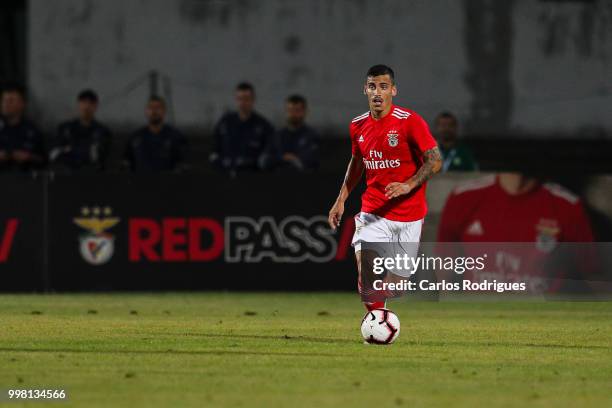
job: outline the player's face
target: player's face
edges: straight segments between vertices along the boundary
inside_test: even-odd
[[[4,92],[2,95],[1,112],[4,116],[12,118],[13,117],[18,117],[22,115],[25,109],[25,101],[23,97],[17,92]]]
[[[306,112],[306,107],[301,103],[287,103],[286,109],[287,113],[287,121],[290,125],[295,126],[299,126],[303,124],[305,120]]]
[[[391,105],[393,96],[397,95],[397,90],[392,80],[388,74],[371,77],[373,76],[367,77],[364,92],[368,98],[370,109],[377,112],[382,112],[388,109]]]
[[[253,93],[249,90],[238,90],[236,93],[236,100],[237,108],[240,112],[245,114],[249,114],[253,111],[255,99]]]
[[[165,112],[165,108],[164,104],[159,101],[150,101],[147,105],[146,111],[146,115],[148,120],[150,124],[155,125],[159,125],[164,122]]]
[[[78,101],[78,105],[79,117],[84,120],[91,120],[94,118],[97,108],[97,103],[91,100],[86,99]]]

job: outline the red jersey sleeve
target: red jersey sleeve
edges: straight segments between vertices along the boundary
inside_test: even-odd
[[[594,237],[589,219],[580,200],[577,203],[570,207],[566,215],[566,224],[564,227],[565,232],[564,235],[564,241],[569,242],[594,242]]]
[[[410,138],[411,145],[415,147],[422,153],[437,146],[437,143],[431,134],[428,125],[420,115],[413,113],[408,121],[408,134]]]

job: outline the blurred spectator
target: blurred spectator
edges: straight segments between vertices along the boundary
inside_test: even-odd
[[[505,282],[528,281],[528,290],[534,292],[559,290],[560,279],[575,279],[584,278],[585,273],[592,272],[591,266],[583,262],[566,262],[555,267],[554,276],[550,272],[550,256],[560,243],[592,242],[594,238],[589,220],[578,197],[557,184],[544,183],[520,173],[503,173],[471,181],[456,188],[448,198],[442,213],[438,231],[438,242],[455,244],[440,244],[445,256],[482,256],[483,248],[488,248],[489,269],[466,272],[463,278],[478,282],[495,280]],[[473,243],[496,243],[492,245],[473,245]]]
[[[35,125],[24,117],[26,106],[26,99],[24,90],[16,86],[12,86],[4,89],[2,93],[0,112],[0,168],[4,170],[10,169],[29,170],[40,168],[45,164],[45,156],[42,136]]]
[[[316,131],[305,123],[307,111],[307,101],[302,95],[292,95],[287,100],[286,105],[287,125],[277,133],[275,142],[270,151],[270,165],[274,167],[288,168],[300,171],[311,171],[317,168],[319,164],[319,137]]]
[[[152,96],[147,103],[145,112],[148,121],[148,125],[136,131],[131,137],[127,144],[124,156],[125,165],[135,172],[159,172],[180,171],[184,162],[187,146],[186,138],[175,128],[165,123],[166,107],[165,101],[160,97]]]
[[[233,171],[243,169],[258,169],[262,167],[262,155],[269,144],[273,140],[274,130],[270,123],[262,116],[254,111],[255,89],[250,83],[242,82],[236,88],[236,96],[237,111],[226,113],[217,124],[214,129],[215,147],[210,159],[213,166],[224,170]]]
[[[478,166],[470,149],[462,144],[458,139],[458,120],[451,112],[442,112],[436,117],[435,124],[435,132],[443,159],[442,172],[453,171],[474,171],[478,170]]]
[[[97,121],[94,117],[98,107],[98,95],[92,90],[82,90],[77,97],[78,107],[78,118],[62,123],[58,128],[57,139],[49,155],[51,162],[60,164],[72,170],[84,169],[103,170],[109,152],[111,140],[111,134],[108,128]]]

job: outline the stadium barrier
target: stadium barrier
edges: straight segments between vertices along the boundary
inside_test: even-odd
[[[163,290],[195,290],[218,289],[247,290],[356,290],[356,269],[350,243],[354,229],[353,216],[359,208],[358,190],[347,204],[344,222],[337,233],[327,227],[327,213],[337,193],[339,183],[338,174],[254,174],[231,179],[219,174],[205,177],[197,174],[173,175],[142,175],[108,174],[67,175],[43,173],[36,177],[9,175],[0,176],[4,194],[0,204],[0,291]],[[428,185],[429,213],[422,237],[422,241],[433,241],[441,210],[448,194],[458,183],[483,174],[440,175]],[[602,176],[593,184],[604,195],[609,190],[611,177]]]
[[[1,291],[60,290],[163,290],[252,289],[317,290],[353,289],[356,285],[354,260],[350,248],[353,225],[350,218],[336,234],[327,227],[327,212],[337,193],[338,182],[324,182],[320,175],[249,175],[232,180],[220,175],[205,179],[197,175],[43,175],[36,178],[3,176],[5,198],[0,204],[0,269],[4,278],[0,286]],[[358,200],[352,200],[346,214],[355,214],[358,209]]]

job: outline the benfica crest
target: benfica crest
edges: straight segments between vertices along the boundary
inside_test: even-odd
[[[542,252],[547,253],[551,252],[557,246],[560,229],[556,220],[546,219],[540,219],[538,224],[536,225],[536,229],[538,233],[536,239],[536,248]]]
[[[102,208],[98,207],[89,208],[85,207],[81,209],[81,216],[73,219],[74,223],[85,230],[86,232],[79,237],[79,246],[81,255],[85,261],[93,265],[100,265],[109,261],[114,253],[114,236],[106,231],[119,223],[120,219],[112,216],[112,209],[109,207]]]
[[[387,134],[389,147],[390,146],[392,147],[396,147],[398,144],[398,135],[397,131],[393,130]]]

